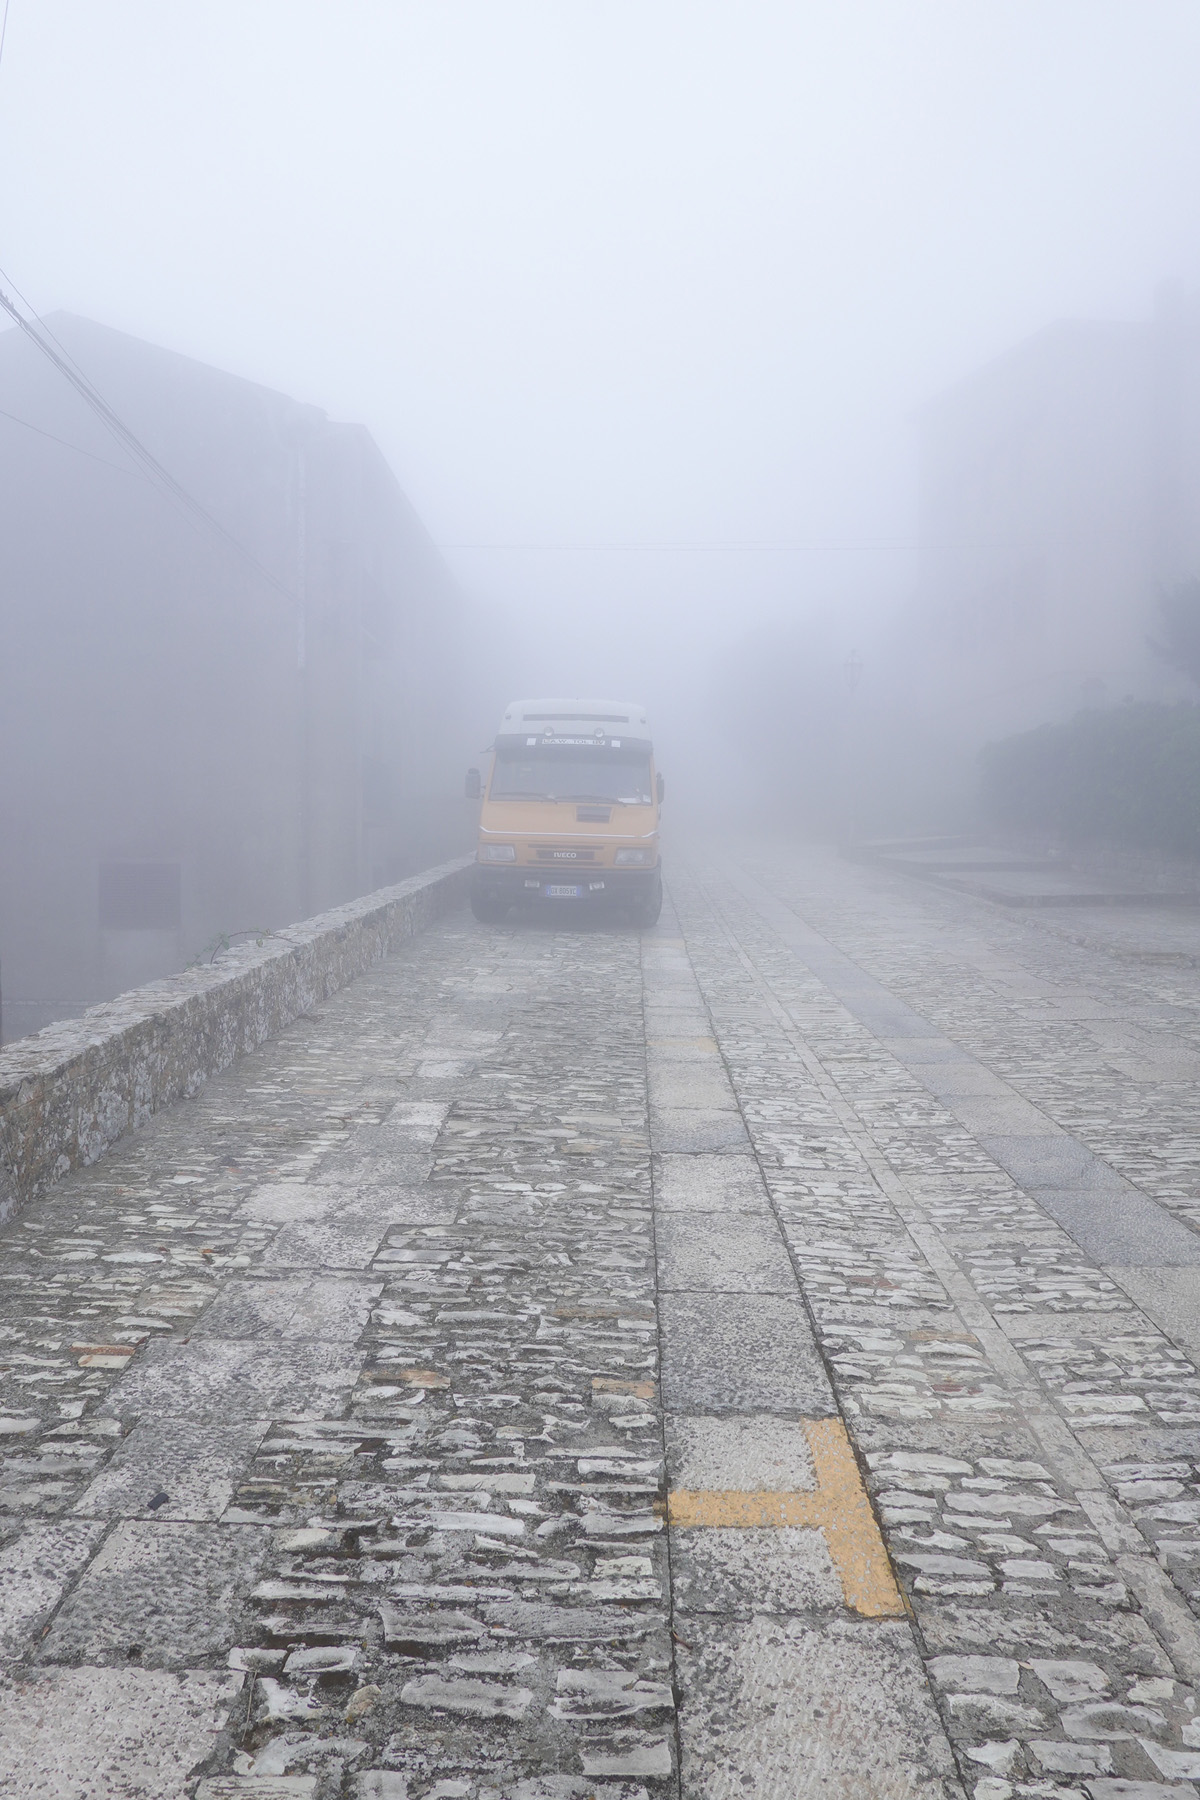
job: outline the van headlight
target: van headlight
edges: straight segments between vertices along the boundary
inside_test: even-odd
[[[618,849],[615,855],[615,866],[645,865],[652,860],[652,852],[645,849],[624,848]]]
[[[479,847],[478,857],[480,861],[495,863],[503,862],[507,863],[516,861],[516,854],[515,847],[511,845],[495,844],[486,844]]]

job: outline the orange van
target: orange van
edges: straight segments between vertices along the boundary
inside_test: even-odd
[[[472,911],[480,921],[498,922],[514,904],[555,905],[626,913],[641,927],[655,923],[663,904],[658,822],[664,787],[657,769],[645,708],[632,702],[551,699],[516,701],[506,708],[485,773],[473,768],[467,775],[466,796],[481,800],[478,846],[471,898]]]

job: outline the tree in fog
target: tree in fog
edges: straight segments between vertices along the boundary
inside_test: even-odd
[[[726,653],[721,669],[720,698],[713,700],[725,722],[731,752],[745,764],[751,792],[757,791],[775,818],[783,817],[810,829],[835,829],[841,816],[847,692],[840,668],[844,655],[825,616],[759,627]]]
[[[1192,577],[1161,589],[1159,595],[1161,641],[1151,638],[1149,642],[1156,653],[1168,663],[1200,685],[1200,577]]]

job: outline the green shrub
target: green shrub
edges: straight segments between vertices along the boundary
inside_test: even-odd
[[[1086,710],[1062,725],[1047,725],[986,746],[981,753],[981,799],[986,813],[997,822],[1023,828],[1053,830],[1069,841],[1102,840],[1200,857],[1200,705],[1142,702],[1111,710]]]

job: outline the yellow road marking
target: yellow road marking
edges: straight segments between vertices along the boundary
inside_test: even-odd
[[[627,1395],[648,1400],[654,1397],[657,1385],[651,1380],[623,1380],[611,1378],[593,1377],[592,1387],[595,1392],[619,1395]]]
[[[677,1528],[713,1527],[736,1528],[804,1526],[820,1529],[841,1582],[846,1605],[867,1617],[903,1616],[905,1609],[863,1486],[844,1425],[840,1418],[805,1422],[804,1426],[818,1482],[814,1490],[756,1491],[675,1490],[668,1495],[668,1523]]]
[[[670,1523],[679,1528],[707,1527],[728,1528],[777,1528],[791,1526],[823,1527],[827,1508],[824,1497],[815,1492],[762,1490],[753,1492],[697,1490],[678,1490],[670,1493],[668,1502]]]

